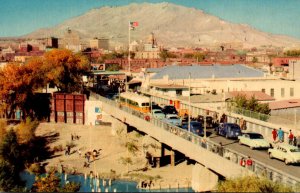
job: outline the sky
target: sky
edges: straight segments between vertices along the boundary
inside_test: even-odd
[[[7,37],[24,35],[40,28],[51,27],[56,25],[70,18],[81,15],[93,8],[98,8],[104,6],[118,6],[127,5],[131,3],[148,2],[154,3],[163,2],[168,2],[185,6],[200,9],[208,13],[230,22],[247,24],[262,31],[277,34],[289,35],[300,39],[300,13],[299,9],[300,5],[300,0],[142,0],[57,0],[0,0],[0,37]]]

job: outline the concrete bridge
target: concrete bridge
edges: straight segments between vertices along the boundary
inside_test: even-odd
[[[246,155],[237,152],[231,149],[226,148],[222,155],[215,151],[218,144],[208,138],[204,139],[178,127],[168,124],[156,119],[152,119],[148,121],[145,120],[145,115],[129,108],[119,106],[116,102],[97,95],[95,97],[102,102],[101,106],[103,111],[109,114],[115,118],[147,134],[161,143],[161,144],[171,147],[171,164],[174,163],[174,155],[176,150],[180,152],[190,159],[194,160],[198,163],[197,166],[196,177],[193,179],[194,183],[194,190],[199,191],[206,191],[211,190],[215,186],[217,181],[216,178],[217,174],[226,178],[230,178],[250,174],[264,175],[271,180],[278,181],[288,184],[293,185],[300,182],[299,178],[290,175],[284,172],[260,162],[260,161],[254,159],[254,165],[250,168],[241,167],[239,164],[240,159],[246,157]],[[209,182],[212,186],[207,186]],[[215,182],[212,185],[211,182]],[[203,186],[205,183],[206,187]]]

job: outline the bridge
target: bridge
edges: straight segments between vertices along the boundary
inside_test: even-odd
[[[145,133],[163,144],[172,148],[171,159],[174,155],[174,151],[180,152],[190,159],[194,160],[208,170],[226,178],[236,177],[251,174],[262,175],[273,181],[288,184],[292,186],[300,183],[300,169],[296,166],[286,166],[278,160],[270,160],[266,152],[256,151],[251,150],[247,147],[243,147],[237,144],[231,144],[219,137],[213,138],[204,138],[177,127],[153,118],[147,121],[144,114],[129,108],[120,105],[116,102],[98,95],[93,95],[96,99],[102,102],[102,107],[103,111],[109,114],[113,117],[129,125],[134,127],[138,130]],[[245,158],[250,154],[254,163],[251,168],[240,167],[239,162],[241,158]],[[220,140],[226,145],[224,154],[218,154],[215,150]]]

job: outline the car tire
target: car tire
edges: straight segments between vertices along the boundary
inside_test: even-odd
[[[269,153],[269,158],[272,159],[273,159],[273,157],[272,153]]]
[[[289,165],[289,163],[287,159],[284,159],[285,164],[288,165]]]
[[[251,148],[249,149],[254,150],[254,147],[252,146],[249,147]]]

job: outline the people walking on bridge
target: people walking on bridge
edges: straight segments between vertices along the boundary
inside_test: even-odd
[[[288,137],[290,146],[291,145],[293,145],[293,142],[294,136],[291,130],[289,130],[289,134]]]
[[[221,156],[223,157],[224,149],[222,142],[220,142],[218,147],[217,145],[217,153]]]
[[[278,133],[277,135],[277,130],[274,128],[272,131],[273,144],[274,142],[275,144],[277,139]]]
[[[253,167],[253,162],[250,156],[249,155],[246,161],[246,165],[249,170],[253,170],[252,165]]]
[[[241,158],[240,162],[240,166],[245,167],[246,165],[246,160],[243,158]]]
[[[279,141],[281,144],[284,140],[284,133],[282,129],[280,127],[277,133],[279,140]]]

